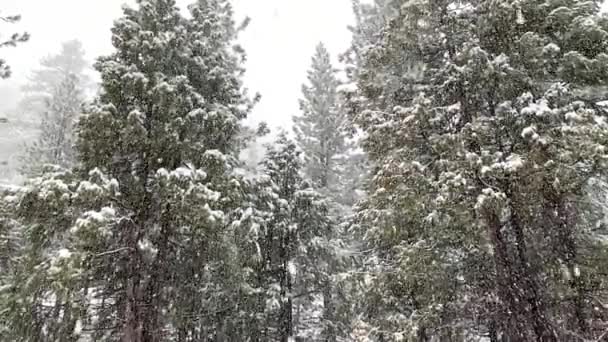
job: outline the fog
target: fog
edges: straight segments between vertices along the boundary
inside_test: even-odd
[[[237,0],[233,2],[239,21],[249,16],[252,22],[240,38],[248,54],[246,84],[252,93],[259,92],[264,96],[252,115],[254,121],[267,121],[272,126],[285,126],[291,124],[291,116],[298,111],[298,100],[301,85],[305,80],[307,69],[316,44],[323,40],[334,57],[345,50],[351,41],[347,27],[352,21],[351,0],[267,0],[261,1]],[[0,110],[6,110],[14,106],[18,99],[17,87],[25,81],[30,70],[38,65],[39,60],[48,54],[56,52],[63,41],[78,39],[83,42],[89,60],[94,61],[96,57],[112,52],[110,29],[114,20],[120,16],[123,0],[59,0],[53,1],[31,0],[3,0],[1,9],[8,14],[22,14],[22,21],[17,25],[11,25],[10,29],[25,30],[32,35],[30,41],[15,48],[4,49],[3,53],[14,71],[11,80],[0,81]],[[183,10],[190,1],[178,0],[179,5]]]

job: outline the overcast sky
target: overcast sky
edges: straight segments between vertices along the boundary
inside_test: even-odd
[[[239,21],[248,15],[252,20],[249,27],[242,35],[242,42],[248,53],[246,84],[252,92],[260,92],[263,98],[252,116],[255,121],[266,120],[273,126],[290,124],[292,115],[298,112],[298,102],[301,84],[306,80],[306,73],[315,45],[322,40],[335,57],[349,46],[350,36],[347,27],[352,20],[351,0],[233,0]],[[24,17],[19,25],[3,26],[1,30],[27,30],[32,36],[30,41],[15,48],[2,50],[2,55],[8,59],[13,69],[13,78],[9,81],[0,81],[0,103],[12,103],[7,87],[13,88],[23,82],[32,68],[36,68],[40,59],[50,53],[58,51],[62,42],[76,38],[82,41],[91,62],[99,55],[111,53],[110,31],[113,21],[121,15],[121,6],[126,0],[0,0],[0,9],[5,14],[19,13]],[[189,0],[178,0],[180,7],[185,7]]]

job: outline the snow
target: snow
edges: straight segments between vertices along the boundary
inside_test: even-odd
[[[101,212],[91,211],[86,215],[89,219],[100,222],[104,220],[104,216]]]
[[[148,82],[148,80],[146,76],[141,72],[136,72],[132,71],[127,73],[122,76],[123,80],[131,82],[144,83],[144,84]]]
[[[524,164],[524,162],[520,155],[514,154],[510,156],[509,156],[506,161],[504,165],[505,170],[509,172],[515,172],[522,168]]]
[[[543,49],[543,53],[547,54],[551,54],[553,55],[559,53],[561,50],[559,46],[554,43],[548,43]]]
[[[461,107],[462,107],[460,102],[457,102],[457,103],[447,106],[446,109],[448,112],[452,114],[457,113],[461,111]]]
[[[77,189],[77,193],[87,193],[102,194],[103,192],[103,188],[96,184],[92,183],[88,181],[82,181],[79,185]]]
[[[505,199],[506,197],[504,193],[502,192],[498,192],[491,188],[484,188],[481,194],[477,197],[477,201],[475,207],[476,210],[484,209],[486,205],[491,201],[496,201],[496,200],[500,201]]]
[[[57,179],[50,179],[44,181],[41,185],[40,191],[38,195],[42,199],[47,199],[56,194],[57,192],[62,193],[69,193],[69,188],[67,184],[61,180]]]
[[[539,139],[539,135],[536,132],[536,127],[534,126],[529,126],[523,129],[521,134],[522,138],[527,139],[531,139],[529,140],[535,141]]]
[[[165,168],[161,168],[157,170],[156,175],[157,178],[165,178],[165,179],[169,178],[169,173],[167,169]]]
[[[16,203],[18,201],[18,197],[14,195],[8,195],[4,197],[4,201],[8,203]]]
[[[215,149],[213,150],[209,150],[205,151],[204,155],[208,158],[212,158],[219,161],[225,162],[227,159],[226,155],[220,151]]]
[[[419,172],[423,172],[425,169],[425,168],[420,162],[414,161],[411,163],[414,168]]]
[[[6,291],[8,291],[14,288],[14,285],[10,284],[6,284],[4,285],[0,285],[0,294],[1,294]]]
[[[342,84],[337,88],[338,93],[339,92],[349,93],[353,93],[357,92],[358,88],[358,86],[356,82],[350,82]]]
[[[75,325],[74,328],[73,333],[76,335],[80,335],[82,333],[83,325],[82,327],[82,322],[81,320],[77,320]]]
[[[114,179],[111,179],[107,185],[107,189],[113,191],[118,191],[119,187],[119,183],[117,179],[113,178]]]
[[[70,232],[75,233],[83,229],[87,229],[94,228],[100,233],[107,235],[112,233],[105,227],[110,223],[117,219],[115,209],[108,207],[104,207],[97,211],[93,211],[95,210],[85,212],[81,217],[77,219],[75,224],[72,228]]]
[[[578,114],[575,112],[571,111],[565,114],[565,119],[568,121],[574,122],[581,121],[582,117]]]
[[[172,85],[165,81],[164,81],[160,83],[153,89],[156,91],[163,93],[170,93],[175,91],[175,86]]]
[[[256,296],[243,299],[257,305],[267,303],[269,310],[281,309],[284,300],[294,299],[294,317],[299,314],[299,303],[319,305],[319,296],[307,295],[306,290],[318,290],[319,283],[343,277],[346,293],[355,297],[365,309],[373,309],[376,303],[365,301],[366,290],[371,290],[371,299],[383,302],[369,319],[379,326],[347,326],[366,339],[386,327],[385,337],[396,341],[408,340],[417,329],[428,328],[428,332],[434,335],[445,324],[446,328],[466,329],[476,318],[459,309],[459,305],[479,304],[482,312],[486,307],[499,305],[495,298],[481,298],[466,283],[478,268],[474,262],[484,263],[485,252],[478,253],[494,240],[487,237],[488,224],[473,222],[480,217],[496,214],[504,227],[505,239],[511,243],[509,218],[516,210],[532,215],[543,195],[535,193],[534,180],[562,177],[563,186],[558,179],[553,183],[564,191],[569,190],[573,180],[585,180],[579,164],[572,165],[570,158],[592,163],[590,152],[606,134],[600,127],[569,124],[593,119],[589,112],[563,105],[570,97],[565,92],[563,102],[547,95],[547,100],[527,92],[517,100],[515,92],[521,92],[521,81],[537,84],[534,76],[525,74],[530,70],[508,66],[512,51],[498,55],[481,50],[476,27],[459,58],[439,50],[438,56],[447,62],[437,66],[441,70],[429,69],[424,81],[430,85],[428,97],[421,95],[411,104],[411,93],[420,92],[403,87],[403,64],[365,70],[359,84],[372,99],[362,97],[356,124],[372,128],[364,132],[369,138],[365,147],[370,153],[370,174],[365,186],[373,196],[342,217],[331,209],[315,210],[323,197],[309,189],[305,181],[293,182],[285,175],[297,167],[285,166],[285,159],[293,157],[293,144],[279,143],[269,149],[280,157],[263,165],[276,169],[258,179],[224,181],[235,174],[247,175],[246,169],[232,168],[232,152],[238,148],[218,141],[219,150],[204,151],[207,146],[202,140],[225,136],[229,142],[231,132],[221,129],[238,125],[234,108],[244,110],[246,106],[231,95],[231,89],[207,97],[208,80],[217,76],[220,89],[233,83],[240,89],[240,81],[230,75],[224,78],[227,67],[237,61],[225,58],[206,38],[194,43],[176,35],[176,48],[188,47],[174,53],[186,64],[167,67],[171,60],[158,61],[164,66],[161,71],[154,70],[154,57],[131,50],[134,56],[140,55],[141,61],[124,61],[120,50],[113,58],[125,63],[135,63],[139,66],[126,66],[115,62],[102,63],[107,68],[104,82],[120,89],[110,89],[107,98],[124,100],[116,101],[120,112],[116,112],[112,122],[117,130],[138,128],[136,122],[125,122],[125,115],[133,108],[156,111],[153,133],[143,148],[139,136],[125,137],[114,153],[119,165],[109,164],[105,158],[85,158],[84,166],[99,162],[103,170],[109,170],[106,176],[98,169],[91,173],[89,180],[75,183],[55,179],[43,181],[40,193],[56,201],[56,197],[66,198],[66,203],[56,207],[67,212],[65,220],[71,223],[77,217],[74,231],[85,227],[86,234],[52,237],[46,254],[52,267],[88,267],[81,263],[70,264],[74,256],[89,256],[100,250],[112,253],[133,247],[146,257],[158,255],[158,243],[162,233],[172,244],[171,260],[166,260],[168,274],[159,291],[181,293],[190,287],[198,302],[213,299],[202,306],[209,312],[226,308],[229,319],[260,315],[253,318],[275,318],[276,312],[247,312],[248,305],[239,305],[239,294]],[[453,89],[441,88],[435,81],[449,79],[453,84],[484,84],[488,77],[499,79],[498,86],[506,89],[497,101],[503,101],[495,117],[472,111],[472,118],[462,116],[460,103],[454,103]],[[442,292],[423,298],[426,302],[415,310],[399,293],[390,293],[385,286],[399,283],[407,287],[421,278],[423,285],[449,290],[450,281],[456,280],[459,287],[449,308],[441,307]],[[121,186],[129,186],[142,166],[140,155],[143,151],[152,164],[166,166],[158,169],[151,181],[144,176],[129,196],[110,201],[109,188],[119,188],[118,180],[107,181],[112,174],[126,181]],[[145,49],[146,46],[165,46],[171,38],[168,33],[148,31],[114,36],[122,44]],[[141,88],[132,82],[147,82],[146,76],[157,93],[188,89],[181,94],[155,102],[157,98],[150,98],[150,105],[135,101]],[[92,263],[104,262],[98,270],[110,272],[94,278],[105,291],[100,297],[111,297],[116,284],[104,284],[103,280],[122,276],[120,268],[117,274],[112,260],[91,259]],[[166,306],[158,309],[164,314],[175,312],[188,321],[190,313],[197,319],[197,327],[215,328],[205,322],[204,312],[189,312],[189,308],[182,310],[167,296]],[[505,2],[506,9],[512,15],[510,24],[522,24],[535,18],[524,18],[517,1]],[[140,224],[132,233],[124,232],[115,224],[118,215],[132,215]],[[580,135],[560,141],[560,125],[576,128],[582,132],[588,127],[593,140]],[[378,44],[379,53],[394,57],[397,64],[406,59],[398,56],[400,45]],[[561,49],[556,44],[543,45],[552,38],[540,38],[534,46],[552,56]],[[435,316],[447,309],[463,312],[463,316],[436,323]],[[530,231],[531,250],[543,247],[544,231]],[[410,37],[385,26],[387,35],[408,46]],[[101,317],[87,317],[87,311],[73,331],[89,330],[90,322]],[[344,93],[357,93],[357,82],[343,84],[337,90]],[[282,274],[277,275],[277,268],[294,278],[293,289],[286,289]],[[77,187],[77,193],[94,197],[75,201],[76,208],[67,201]],[[553,144],[546,150],[525,145],[532,140],[537,147],[542,137]],[[174,151],[176,160],[194,160],[196,165],[173,164],[167,151]],[[196,49],[214,49],[212,57],[188,56],[197,53]],[[581,270],[570,263],[564,272],[579,278]],[[559,164],[543,169],[535,164],[554,158]],[[508,201],[502,191],[510,181],[516,183]],[[449,27],[433,31],[441,39],[449,39]],[[467,95],[474,102],[488,96],[475,93],[475,86]],[[125,236],[137,236],[137,243],[125,248]],[[342,229],[364,235],[347,235],[344,241],[338,241]],[[163,218],[170,219],[175,229],[163,230]],[[441,270],[455,271],[444,285]],[[337,165],[348,157],[348,153],[336,152]],[[523,181],[524,171],[535,171],[535,178]],[[134,121],[142,119],[138,109],[131,112],[130,117]],[[355,283],[348,283],[347,272],[357,273]],[[155,1],[144,1],[142,6],[155,10]],[[161,141],[174,145],[151,151]],[[209,167],[216,177],[208,177],[200,167]],[[195,269],[191,280],[179,271]],[[513,290],[520,290],[521,279],[513,279]],[[487,333],[483,323],[477,324],[477,334]],[[142,282],[149,281],[150,272],[144,267]],[[338,192],[337,187],[322,190],[322,194]],[[308,150],[308,163],[318,156]],[[142,27],[155,17],[141,18]],[[108,313],[110,320],[119,320],[115,312]],[[337,255],[348,260],[336,262],[331,258]],[[137,26],[133,21],[121,21],[125,26]],[[391,22],[399,27],[401,19],[410,20],[407,16]],[[495,274],[482,275],[491,283]],[[411,125],[419,119],[431,124]],[[605,153],[605,146],[597,145],[598,153]],[[433,23],[421,18],[428,30]],[[179,28],[196,35],[192,27]],[[515,42],[525,30],[516,30]],[[466,209],[474,204],[479,214]],[[417,6],[421,3],[410,0],[406,5]],[[298,332],[300,317],[293,318]],[[145,65],[145,75],[135,69]],[[352,257],[362,262],[352,267]],[[352,308],[351,298],[341,298]],[[437,122],[438,115],[451,122]],[[65,179],[79,179],[79,172]],[[349,189],[364,197],[365,191]],[[16,196],[7,196],[5,200],[16,201]],[[425,39],[415,40],[425,48]],[[118,302],[125,292],[116,292]],[[187,71],[188,77],[173,74]],[[173,124],[183,119],[178,130]],[[310,137],[311,142],[322,142],[316,137]],[[186,265],[174,265],[178,258]],[[538,89],[546,89],[546,83],[539,84]],[[183,284],[173,284],[171,280],[180,280]],[[349,322],[356,322],[356,317],[348,317]],[[351,238],[360,246],[352,247]],[[107,305],[109,312],[116,302]],[[239,308],[224,307],[233,303]],[[471,267],[460,267],[471,261]],[[116,76],[124,75],[122,83]],[[230,45],[226,40],[219,45]],[[548,274],[539,268],[539,274]]]
[[[520,6],[517,10],[516,22],[518,25],[522,25],[526,23],[526,21],[521,9],[521,7]]]
[[[191,169],[184,167],[179,167],[171,172],[171,176],[180,180],[189,179],[193,178],[193,173]]]
[[[64,248],[61,249],[57,251],[57,256],[61,259],[65,259],[70,258],[72,254],[68,249]]]
[[[564,278],[565,279],[569,281],[572,279],[572,275],[568,267],[564,264],[560,262],[560,269]]]
[[[287,265],[287,270],[288,272],[292,277],[296,277],[297,275],[297,268],[296,264],[292,261],[289,261]]]
[[[157,255],[158,251],[158,249],[154,246],[152,242],[145,238],[137,242],[138,250],[141,252],[149,256],[153,256]]]
[[[542,117],[551,114],[553,110],[550,108],[546,99],[542,99],[537,102],[532,102],[526,107],[521,110],[521,114],[525,116],[533,116]]]
[[[100,212],[101,216],[105,218],[111,217],[115,217],[116,216],[116,212],[113,208],[109,207],[103,207]]]
[[[206,113],[203,109],[199,108],[197,108],[188,113],[188,117],[193,118],[204,117]]]
[[[481,159],[478,154],[470,152],[467,152],[465,156],[465,158],[468,162],[473,163],[477,163],[481,162]]]
[[[415,115],[410,115],[406,117],[402,120],[402,123],[406,123],[405,124],[410,122],[414,120],[415,119]]]
[[[4,190],[5,191],[16,192],[23,189],[22,186],[17,185],[13,184],[8,184],[0,183],[0,191]]]

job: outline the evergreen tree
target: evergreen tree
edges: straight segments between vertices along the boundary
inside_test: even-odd
[[[45,113],[49,111],[50,103],[57,102],[56,100],[58,89],[65,87],[67,82],[73,82],[76,89],[83,93],[80,97],[83,97],[91,87],[91,81],[87,73],[90,67],[89,63],[85,57],[85,51],[81,42],[77,40],[71,40],[62,43],[60,51],[56,54],[50,55],[41,59],[40,64],[40,68],[33,71],[28,77],[28,81],[21,89],[23,93],[23,99],[19,102],[19,107],[24,116],[38,122]]]
[[[309,85],[302,85],[303,98],[300,102],[300,107],[303,115],[294,117],[294,127],[297,142],[302,149],[306,159],[306,174],[312,181],[315,187],[331,194],[340,191],[339,186],[341,182],[341,166],[346,148],[345,115],[341,109],[338,97],[338,88],[340,84],[336,76],[337,70],[332,66],[330,54],[321,42],[316,48],[316,52],[312,59],[311,69],[307,72]]]
[[[306,163],[305,174],[312,181],[315,188],[333,199],[335,203],[341,206],[338,211],[344,214],[359,198],[356,192],[360,189],[364,173],[364,155],[358,151],[353,136],[353,126],[348,119],[341,90],[342,86],[337,76],[338,70],[332,66],[330,54],[321,42],[317,47],[308,74],[308,85],[302,85],[302,91],[303,97],[300,101],[301,115],[294,117],[294,128],[297,142],[304,152]]]
[[[75,39],[62,44],[62,50],[58,54],[45,57],[41,62],[42,68],[33,72],[28,82],[22,89],[26,94],[19,105],[23,113],[21,119],[30,120],[39,124],[39,133],[36,141],[26,145],[25,152],[21,159],[21,171],[27,175],[38,175],[45,164],[54,164],[66,168],[71,167],[75,161],[74,140],[74,129],[76,122],[86,98],[86,92],[90,85],[90,81],[86,73],[88,66],[82,44]]]
[[[0,296],[0,315],[5,326],[1,337],[14,341],[78,341],[85,320],[90,288],[75,279],[84,265],[76,262],[69,246],[70,223],[75,219],[77,210],[91,206],[97,199],[113,191],[110,183],[97,187],[103,179],[98,178],[99,172],[90,176],[91,183],[81,182],[86,185],[76,190],[77,184],[72,173],[59,169],[49,170],[43,176],[31,180],[27,186],[13,195],[3,198],[3,206],[9,210],[4,217],[4,222],[17,222],[7,227],[14,234],[18,234],[20,245],[18,249],[11,252],[12,263],[3,274]],[[95,217],[101,223],[110,218],[113,209],[107,207]],[[96,213],[92,211],[87,214],[92,216]]]
[[[262,163],[262,176],[254,182],[254,189],[251,193],[252,199],[240,223],[247,238],[241,249],[245,252],[243,261],[250,274],[248,282],[253,289],[251,299],[252,331],[248,334],[252,341],[289,341],[294,338],[305,340],[319,340],[329,333],[318,329],[324,326],[318,313],[322,306],[317,302],[323,292],[323,286],[331,277],[331,267],[327,262],[336,249],[336,241],[332,240],[334,225],[329,215],[327,202],[320,194],[316,193],[302,177],[302,163],[300,153],[296,145],[283,134],[268,147],[266,156]]]
[[[0,48],[9,47],[14,47],[19,43],[26,42],[29,38],[29,33],[13,33],[8,39],[0,37]],[[0,58],[0,79],[4,79],[10,77],[11,73],[10,67],[4,59]],[[0,23],[7,23],[11,24],[20,21],[21,16],[17,15],[9,16],[3,16],[0,12]]]
[[[201,0],[190,6],[190,18],[183,17],[173,0],[138,0],[136,8],[127,8],[112,30],[116,53],[99,59],[95,66],[102,76],[102,91],[93,108],[81,118],[77,131],[78,164],[73,172],[64,171],[48,172],[33,180],[19,200],[18,217],[28,227],[22,259],[10,287],[14,293],[2,297],[2,319],[9,322],[10,340],[70,341],[85,338],[98,341],[166,341],[235,340],[243,336],[244,318],[238,307],[243,275],[239,267],[232,221],[242,193],[240,179],[231,173],[238,157],[240,121],[245,118],[251,103],[245,95],[241,85],[243,50],[234,44],[238,30],[234,26],[231,6],[225,0]],[[53,309],[46,310],[51,299]]]
[[[352,35],[352,40],[351,45],[345,53],[340,56],[342,61],[346,66],[346,72],[349,79],[353,81],[357,78],[362,64],[365,60],[367,52],[381,40],[386,24],[396,15],[398,3],[387,0],[375,0],[371,2],[362,2],[359,0],[351,0],[355,21],[354,25],[348,28]]]
[[[15,220],[12,211],[15,206],[14,201],[18,198],[16,195],[18,188],[3,187],[1,190],[2,201],[0,201],[0,299],[3,295],[3,292],[8,290],[7,284],[10,284],[10,273],[18,262],[16,257],[19,253],[22,238],[20,235],[22,228],[17,220]],[[8,327],[3,321],[0,325],[0,336],[6,335]]]
[[[364,146],[375,166],[368,190],[370,195],[358,211],[358,225],[370,249],[366,320],[369,336],[378,341],[428,341],[436,339],[465,340],[486,336],[491,341],[563,341],[601,338],[604,312],[591,298],[603,301],[607,295],[600,284],[606,267],[594,260],[605,260],[606,255],[592,233],[597,224],[597,208],[589,207],[587,187],[603,175],[607,127],[595,104],[580,98],[579,93],[588,87],[604,85],[607,74],[602,62],[606,57],[606,21],[599,14],[599,2],[589,1],[392,1],[400,12],[387,24],[384,38],[367,52],[359,72],[355,119],[366,132]]]
[[[312,181],[313,188],[322,193],[332,200],[330,204],[332,214],[337,222],[350,212],[350,208],[360,199],[359,190],[365,173],[363,169],[365,165],[363,155],[357,152],[352,137],[352,125],[348,121],[339,90],[340,82],[337,77],[337,71],[332,65],[330,55],[323,44],[318,44],[308,75],[309,84],[302,87],[303,99],[299,102],[303,115],[294,117],[294,127],[297,143],[303,150],[306,164],[304,171],[306,177]],[[322,286],[322,293],[317,300],[323,304],[311,311],[302,313],[302,319],[312,316],[321,316],[312,320],[318,320],[319,328],[322,332],[321,341],[335,341],[340,336],[344,336],[350,315],[345,310],[349,303],[344,300],[344,281],[335,280],[347,270],[347,262],[342,258],[336,258],[336,254],[328,254],[323,262],[329,266],[331,275]],[[341,223],[332,236],[328,236],[334,243],[334,251],[344,256],[346,242],[352,241]],[[320,315],[313,310],[321,311]]]
[[[26,153],[22,158],[22,171],[29,175],[40,173],[43,165],[52,164],[67,168],[72,166],[75,160],[74,141],[74,128],[84,102],[84,95],[77,78],[72,74],[68,74],[62,82],[51,91],[50,97],[46,99],[46,111],[43,115],[38,140],[26,147]]]

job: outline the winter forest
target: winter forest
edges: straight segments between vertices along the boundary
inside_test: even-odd
[[[299,97],[299,110],[288,127],[276,129],[265,123],[251,124],[250,115],[264,94],[249,90],[244,80],[247,53],[239,41],[250,20],[237,20],[231,0],[191,0],[187,8],[173,0],[135,0],[114,22],[111,33],[112,52],[88,61],[82,42],[72,39],[42,59],[19,90],[18,120],[1,117],[0,126],[12,125],[29,138],[22,146],[12,145],[11,174],[0,190],[0,342],[242,342],[527,342],[608,342],[608,16],[599,0],[353,0],[349,48],[335,56],[322,41],[309,54],[309,65]],[[15,67],[2,53],[25,47],[34,35],[20,29],[21,14],[5,12],[0,2],[0,84],[11,81]],[[15,100],[0,95],[0,103]]]

